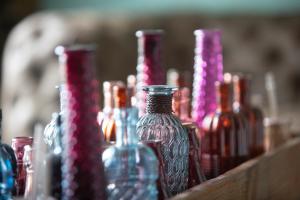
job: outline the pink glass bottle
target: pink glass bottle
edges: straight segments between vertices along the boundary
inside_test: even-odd
[[[162,40],[163,30],[140,30],[135,33],[138,39],[138,53],[137,76],[137,106],[139,110],[139,114],[140,116],[145,113],[146,105],[146,93],[142,89],[143,86],[154,85],[161,85],[165,84],[166,78],[165,71],[162,66],[161,59]]]
[[[17,161],[17,176],[15,181],[16,195],[16,196],[20,196],[24,195],[25,190],[26,178],[26,169],[24,165],[23,158],[25,149],[24,151],[24,147],[27,145],[28,145],[32,147],[33,142],[33,138],[31,137],[16,137],[12,139],[12,147],[15,153],[15,154]]]
[[[215,81],[223,81],[223,66],[222,51],[221,36],[221,32],[217,30],[196,30],[194,33],[196,37],[196,42],[194,62],[194,75],[193,90],[192,113],[193,121],[197,123],[198,126],[201,126],[202,121],[207,114],[214,112],[217,106],[216,100],[216,96]]]
[[[82,46],[78,45],[69,47],[57,47],[56,51],[59,55],[62,62],[65,68],[67,100],[66,117],[63,121],[65,129],[65,134],[63,138],[63,153],[62,174],[63,180],[62,184],[63,190],[63,199],[68,200],[76,200],[80,199],[99,200],[106,199],[106,194],[105,190],[106,186],[103,164],[101,160],[101,139],[98,134],[100,130],[99,124],[97,122],[97,114],[99,111],[98,101],[99,103],[98,84],[94,76],[94,48],[91,46]]]

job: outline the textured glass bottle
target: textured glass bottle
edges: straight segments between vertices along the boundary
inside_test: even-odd
[[[216,98],[215,81],[223,81],[223,66],[222,51],[221,36],[221,32],[216,30],[196,30],[194,33],[196,37],[196,43],[194,63],[194,74],[193,91],[192,114],[193,120],[200,128],[202,124],[202,121],[207,114],[214,112],[217,106]]]
[[[229,83],[223,83],[217,82],[216,85],[218,106],[215,112],[205,117],[203,121],[202,130],[200,135],[201,149],[201,162],[203,169],[205,175],[207,179],[213,178],[233,168],[236,164],[236,137],[238,133],[236,126],[236,122],[235,115],[232,109],[232,98],[231,87]]]
[[[62,175],[63,199],[68,200],[86,199],[93,200],[99,200],[106,199],[106,195],[105,188],[106,184],[102,162],[99,158],[101,155],[101,140],[99,136],[100,128],[96,118],[99,111],[98,103],[99,99],[98,89],[98,83],[94,77],[94,48],[90,46],[73,46],[71,47],[57,47],[56,52],[60,55],[59,59],[64,66],[66,78],[66,90],[67,94],[66,103],[66,117],[63,121],[64,126],[63,149]]]
[[[162,38],[163,30],[140,30],[135,33],[138,39],[138,54],[137,77],[137,104],[139,111],[140,116],[145,113],[146,103],[146,96],[142,89],[143,86],[152,85],[158,85],[165,84],[165,71],[162,65],[161,60]]]
[[[249,149],[250,157],[255,157],[263,153],[264,151],[264,132],[263,119],[263,115],[260,109],[257,108],[252,106],[250,102],[251,93],[250,90],[250,80],[247,76],[239,75],[235,75],[233,76],[234,88],[234,92],[235,96],[234,101],[234,109],[236,113],[241,114],[246,116],[250,124],[250,132],[248,137],[249,141]]]
[[[117,136],[116,145],[114,145],[105,150],[103,154],[103,160],[108,183],[107,189],[108,193],[108,199],[112,200],[127,199],[134,199],[153,200],[157,199],[156,179],[158,178],[158,162],[154,154],[150,148],[142,144],[138,143],[138,140],[136,136],[136,125],[138,117],[138,111],[135,107],[126,108],[126,88],[115,86],[114,89],[114,97],[115,101],[114,116],[116,123]]]
[[[164,169],[167,185],[168,194],[174,195],[183,191],[187,188],[188,174],[188,163],[189,143],[187,134],[179,119],[172,114],[172,94],[175,88],[163,85],[157,85],[155,86],[150,86],[143,88],[147,93],[147,103],[146,114],[142,117],[140,119],[137,125],[137,133],[141,141],[142,140],[162,140],[162,153],[165,166]]]

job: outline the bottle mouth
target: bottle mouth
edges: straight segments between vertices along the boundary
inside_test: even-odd
[[[173,86],[163,85],[151,85],[149,86],[144,86],[142,89],[150,95],[168,95],[173,94],[176,90],[177,92],[178,88]]]
[[[57,56],[60,56],[64,54],[64,53],[73,52],[94,52],[96,50],[97,46],[98,45],[92,44],[77,44],[73,45],[69,45],[63,46],[61,45],[56,47],[54,51]]]
[[[147,29],[145,30],[140,30],[136,31],[136,37],[141,37],[145,35],[154,35],[152,36],[157,35],[161,35],[165,32],[163,30],[159,29]]]

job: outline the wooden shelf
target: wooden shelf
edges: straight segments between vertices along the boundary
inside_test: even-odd
[[[288,142],[276,150],[242,164],[239,166],[214,179],[210,180],[183,193],[176,196],[171,200],[261,200],[259,199],[268,200],[287,200],[300,199],[300,138],[296,138]]]

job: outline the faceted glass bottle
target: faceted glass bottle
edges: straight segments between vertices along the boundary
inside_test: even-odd
[[[192,113],[193,121],[200,127],[205,116],[215,111],[217,106],[216,98],[215,81],[223,81],[223,64],[222,51],[221,36],[221,32],[217,30],[195,30],[196,42],[194,62],[194,71],[193,90]]]
[[[236,139],[238,132],[236,128],[236,124],[235,115],[232,108],[232,97],[231,88],[229,83],[216,82],[217,100],[217,108],[215,112],[205,117],[203,121],[201,135],[200,133],[201,151],[201,162],[204,173],[207,179],[210,179],[216,177],[225,172],[233,168],[236,164]]]
[[[115,101],[114,116],[116,123],[117,137],[116,144],[105,150],[103,154],[103,160],[108,183],[107,189],[108,193],[108,199],[112,200],[127,199],[134,199],[153,200],[157,199],[157,194],[156,181],[158,177],[158,162],[152,150],[148,147],[138,142],[136,134],[136,125],[138,117],[138,110],[135,108],[126,108],[126,89],[115,86],[114,91]]]
[[[99,200],[106,199],[106,193],[105,188],[106,184],[103,165],[99,156],[101,156],[101,149],[102,142],[99,136],[100,128],[96,118],[99,111],[98,102],[99,104],[98,83],[94,76],[95,75],[94,50],[93,46],[79,45],[68,47],[57,47],[56,52],[60,55],[59,59],[64,67],[67,97],[66,100],[66,116],[63,121],[64,133],[63,139],[62,166],[62,175],[63,199],[68,200],[86,199],[93,200]]]
[[[187,134],[179,119],[172,114],[172,94],[175,88],[163,85],[147,86],[143,89],[147,92],[147,103],[146,114],[142,117],[140,119],[137,125],[137,133],[141,141],[148,140],[161,140],[162,146],[162,152],[164,165],[164,171],[166,179],[168,194],[174,195],[184,191],[187,187],[188,179],[188,163],[189,143]]]
[[[140,116],[145,113],[146,103],[146,95],[142,88],[143,86],[152,85],[158,85],[165,84],[165,71],[162,66],[161,57],[162,51],[161,53],[162,47],[162,40],[163,30],[140,30],[135,33],[138,39],[138,53],[137,76],[137,104],[139,111]]]
[[[264,120],[263,114],[261,110],[251,105],[250,100],[251,96],[250,85],[250,80],[247,76],[239,75],[233,75],[234,89],[234,109],[236,113],[245,115],[250,124],[250,131],[248,139],[249,139],[249,149],[250,157],[252,158],[262,154],[264,151],[264,133],[263,118]]]

